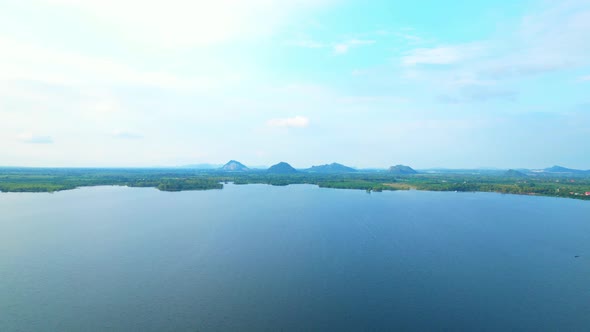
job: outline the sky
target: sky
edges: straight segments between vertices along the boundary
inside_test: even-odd
[[[402,163],[417,168],[464,168],[487,167],[510,168],[539,168],[557,165],[590,170],[590,0],[539,1],[311,0],[169,0],[165,1],[85,0],[0,0],[0,166],[98,167],[144,167],[226,162],[233,158],[247,165],[269,165],[285,160],[297,168],[335,162],[357,167],[384,167]]]

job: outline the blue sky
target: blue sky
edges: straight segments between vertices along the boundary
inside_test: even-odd
[[[356,167],[382,167],[402,163],[418,168],[541,167],[557,164],[590,170],[590,1],[400,1],[290,0],[144,1],[0,0],[0,165],[43,166],[168,166],[201,163],[222,163],[234,158],[250,165],[268,165],[284,160],[299,168],[336,161]]]

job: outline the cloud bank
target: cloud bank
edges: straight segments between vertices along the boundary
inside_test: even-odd
[[[309,126],[310,122],[309,118],[302,116],[297,116],[289,118],[284,118],[272,119],[267,121],[267,126],[271,127],[282,128],[305,128]]]
[[[51,136],[46,136],[36,135],[32,133],[28,132],[24,133],[22,133],[17,136],[18,140],[24,143],[35,144],[49,144],[53,143],[53,140]]]

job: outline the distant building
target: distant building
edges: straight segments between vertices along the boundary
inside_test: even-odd
[[[590,196],[590,192],[585,192],[585,196]]]

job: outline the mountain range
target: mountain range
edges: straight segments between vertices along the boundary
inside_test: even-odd
[[[335,162],[329,164],[317,165],[304,169],[296,169],[286,162],[281,162],[268,168],[260,166],[258,167],[248,167],[239,161],[231,160],[223,165],[205,163],[181,166],[179,168],[191,168],[203,170],[214,170],[226,172],[259,172],[263,171],[274,174],[290,174],[300,172],[322,174],[333,174],[367,172],[381,172],[386,171],[391,174],[402,175],[409,175],[421,173],[426,174],[443,173],[462,174],[503,175],[509,177],[525,177],[529,176],[533,177],[546,176],[556,177],[565,176],[575,177],[584,176],[590,176],[590,170],[584,170],[574,169],[556,165],[542,169],[497,169],[445,169],[437,168],[420,170],[419,172],[409,166],[399,164],[388,168],[387,170],[381,169],[357,169]]]
[[[348,173],[357,172],[357,170],[353,168],[337,163],[332,163],[330,164],[321,165],[317,166],[313,166],[310,168],[304,170],[304,171],[314,173]]]
[[[543,169],[541,172],[551,173],[572,174],[590,174],[590,170],[582,170],[572,169],[556,165],[551,167]]]

